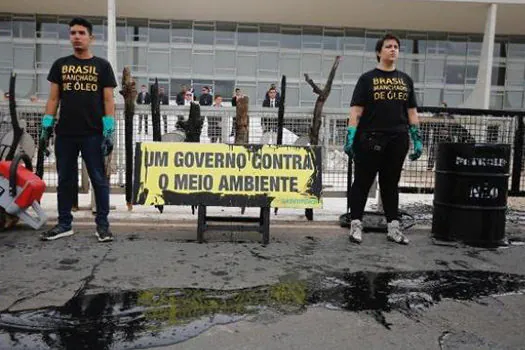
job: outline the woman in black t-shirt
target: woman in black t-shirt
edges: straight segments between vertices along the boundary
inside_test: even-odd
[[[387,34],[376,43],[376,51],[378,63],[376,68],[363,74],[359,79],[353,94],[346,141],[344,150],[350,157],[354,157],[355,167],[355,176],[351,191],[350,207],[351,211],[350,240],[357,243],[362,242],[362,219],[369,190],[378,172],[381,197],[388,226],[387,238],[391,241],[402,244],[408,244],[408,240],[400,229],[398,214],[399,199],[398,186],[402,168],[409,146],[409,132],[414,145],[414,151],[410,156],[411,160],[417,160],[422,152],[422,143],[419,134],[417,107],[412,79],[405,73],[397,70],[395,65],[398,57],[400,42],[397,37]]]

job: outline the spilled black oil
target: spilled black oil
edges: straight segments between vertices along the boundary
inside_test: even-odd
[[[198,289],[156,289],[80,296],[72,299],[61,307],[0,313],[0,348],[55,349],[135,349],[174,344],[194,337],[215,325],[233,323],[269,308],[285,314],[304,312],[308,306],[313,305],[350,311],[369,313],[379,322],[389,329],[386,314],[394,310],[399,311],[410,317],[417,317],[423,311],[444,299],[461,300],[475,300],[484,296],[525,292],[525,276],[483,271],[448,270],[440,271],[336,273],[303,281],[280,283],[274,285],[229,291]]]

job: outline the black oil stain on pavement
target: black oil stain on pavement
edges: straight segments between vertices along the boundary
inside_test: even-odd
[[[198,335],[215,325],[236,322],[250,315],[255,315],[266,308],[285,314],[297,314],[303,312],[311,305],[322,306],[355,312],[364,312],[370,314],[386,328],[391,328],[385,316],[392,311],[399,311],[408,317],[415,318],[433,305],[445,299],[475,301],[480,297],[525,291],[525,276],[483,271],[444,270],[439,271],[387,272],[344,272],[315,277],[307,281],[287,281],[273,285],[235,290],[183,289],[156,289],[76,296],[60,307],[0,313],[0,348],[57,349],[130,349],[169,345],[182,342]]]

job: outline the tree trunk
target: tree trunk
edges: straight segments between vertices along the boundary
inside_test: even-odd
[[[125,186],[125,194],[127,207],[130,212],[132,209],[133,163],[133,119],[135,112],[135,102],[137,94],[135,82],[132,77],[129,68],[125,67],[123,70],[122,79],[122,89],[120,92],[124,99],[125,142],[125,156],[126,168],[125,179],[126,177]]]
[[[315,105],[314,110],[312,123],[309,134],[310,138],[310,145],[318,145],[319,141],[319,134],[320,128],[322,124],[322,112],[324,104],[328,98],[331,91],[331,87],[335,76],[335,73],[341,60],[341,56],[337,56],[332,67],[324,89],[321,90],[315,82],[310,78],[308,74],[304,74],[306,82],[313,88],[313,92],[318,95]]]
[[[320,128],[322,124],[322,112],[324,104],[328,98],[331,91],[331,87],[335,76],[335,73],[342,58],[341,56],[336,56],[334,63],[332,67],[326,83],[324,89],[321,90],[317,84],[310,78],[308,74],[304,74],[306,82],[313,88],[313,92],[318,95],[315,105],[314,109],[312,122],[309,133],[310,139],[310,145],[315,146],[319,144],[319,134]],[[309,208],[305,210],[305,215],[309,221],[313,220],[313,209]]]
[[[160,110],[160,101],[158,81],[156,77],[154,84],[150,86],[150,99],[152,115],[153,141],[161,141],[161,129],[160,125],[161,121]]]
[[[235,144],[240,145],[249,144],[249,119],[248,112],[249,96],[243,96],[238,98],[237,97],[236,114],[236,120],[235,131],[236,129],[235,138]]]

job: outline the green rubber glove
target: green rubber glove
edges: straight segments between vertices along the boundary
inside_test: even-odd
[[[103,155],[108,156],[113,151],[114,145],[113,138],[115,126],[114,117],[109,115],[105,115],[102,119],[103,125],[103,134],[104,138],[101,146]]]
[[[420,135],[419,128],[417,125],[411,125],[409,129],[409,131],[413,144],[414,148],[414,152],[409,155],[410,160],[414,161],[418,159],[422,154],[423,147],[422,140]]]
[[[347,130],[347,134],[346,141],[344,146],[344,150],[346,154],[350,157],[354,156],[353,155],[353,144],[357,128],[354,126],[348,126]]]
[[[106,115],[102,118],[103,128],[103,136],[106,137],[112,137],[114,133],[115,126],[114,117],[110,115]]]
[[[55,122],[56,121],[53,115],[47,114],[45,115],[44,115],[41,121],[41,130],[40,139],[42,140],[46,140],[51,136]]]

